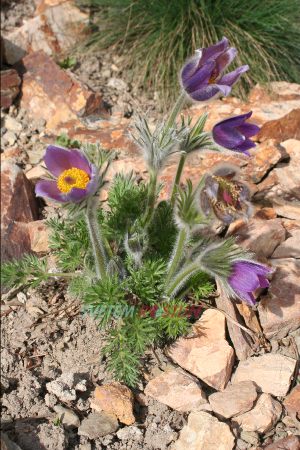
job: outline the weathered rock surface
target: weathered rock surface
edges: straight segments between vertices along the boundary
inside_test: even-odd
[[[249,161],[245,170],[249,177],[253,183],[259,183],[264,176],[269,171],[278,163],[286,157],[286,153],[283,147],[277,144],[274,139],[270,139],[258,145],[250,151],[251,157]]]
[[[278,245],[284,241],[286,235],[286,231],[282,224],[281,219],[273,219],[265,221],[253,218],[248,223],[240,227],[235,235],[237,239],[237,243],[253,252],[258,256],[270,257]]]
[[[1,253],[3,260],[11,259],[20,257],[23,253],[29,252],[31,248],[29,234],[25,224],[38,218],[38,211],[37,202],[33,191],[33,187],[26,177],[21,169],[17,166],[8,161],[4,161],[1,168],[1,228],[2,232],[1,247]]]
[[[244,361],[240,362],[233,376],[232,383],[236,383],[247,380],[252,380],[264,393],[268,393],[277,396],[285,396],[289,389],[292,377],[295,369],[296,363],[294,359],[279,354],[269,353],[256,357],[251,357]]]
[[[293,139],[289,139],[281,143],[281,146],[283,146],[290,157],[290,161],[285,163],[281,163],[275,168],[269,174],[258,186],[258,192],[254,194],[256,199],[269,200],[280,206],[285,204],[288,202],[299,202],[300,198],[300,140]]]
[[[300,436],[290,436],[283,438],[276,441],[264,447],[264,450],[299,450],[300,446]]]
[[[167,406],[178,411],[187,412],[198,409],[197,408],[207,402],[206,397],[197,379],[191,375],[181,370],[173,369],[162,373],[162,374],[152,379],[147,385],[144,391],[146,395],[150,396],[156,400],[167,405]]]
[[[218,419],[205,412],[192,412],[189,416],[187,425],[183,428],[177,441],[171,448],[173,450],[231,450],[234,448],[234,437],[228,425],[219,421]]]
[[[262,142],[269,138],[274,139],[278,142],[284,141],[288,139],[300,139],[300,108],[293,110],[283,117],[279,119],[268,122],[263,125],[258,135],[258,140]]]
[[[261,301],[258,308],[261,325],[267,338],[281,338],[286,336],[288,332],[295,330],[300,326],[300,287],[299,283],[300,275],[300,260],[291,259],[279,259],[273,260],[272,264],[276,270],[269,288],[268,293]]]
[[[131,391],[128,387],[117,382],[113,382],[102,386],[97,386],[94,393],[94,397],[91,401],[91,407],[98,411],[103,411],[109,414],[115,415],[119,420],[121,422],[127,425],[131,425],[135,422],[135,418],[133,412],[133,403],[134,399],[133,395]]]
[[[49,55],[57,55],[65,52],[76,44],[85,34],[85,29],[88,23],[88,15],[77,8],[72,0],[43,0],[39,2],[34,18],[27,19],[22,26],[17,28],[6,35],[4,41],[5,56],[8,63],[12,65],[21,60],[27,52],[42,51]]]
[[[76,396],[76,391],[86,391],[86,379],[81,379],[80,375],[69,372],[64,372],[61,376],[54,380],[46,384],[46,388],[49,393],[54,395],[63,402],[67,402],[71,401],[76,400],[77,394]]]
[[[295,386],[285,399],[283,404],[289,415],[295,417],[300,421],[300,385]]]
[[[183,338],[178,339],[168,350],[168,355],[178,364],[211,386],[218,390],[224,389],[230,379],[234,358],[234,352],[231,346],[227,342],[225,338],[225,318],[223,314],[217,311],[211,309],[204,312],[202,316],[193,326],[193,337]]]
[[[295,230],[290,231],[290,237],[280,244],[276,249],[272,255],[272,258],[300,258],[300,228]]]
[[[44,220],[38,220],[33,222],[29,222],[26,226],[28,229],[29,236],[30,238],[31,250],[36,253],[43,253],[49,251],[49,230]]]
[[[282,412],[282,405],[269,394],[262,394],[259,398],[255,406],[252,410],[245,413],[234,418],[233,422],[238,424],[244,431],[256,431],[260,433],[264,433],[268,431],[276,424],[280,417]]]
[[[256,385],[251,381],[244,381],[232,385],[228,385],[224,391],[215,393],[209,396],[209,401],[211,405],[214,412],[226,418],[230,418],[232,417],[248,411],[251,409],[258,395]]]
[[[91,114],[106,114],[100,94],[90,91],[72,77],[71,74],[59,68],[52,59],[41,51],[32,53],[27,56],[23,59],[23,63],[25,72],[23,78],[21,105],[35,119],[42,119],[46,120],[46,126],[49,131],[56,132],[61,132],[66,123],[72,122],[73,127],[79,126],[81,123],[79,119]],[[55,78],[56,82],[52,83]]]
[[[61,420],[62,424],[68,427],[78,428],[80,424],[80,421],[76,413],[69,408],[67,408],[61,405],[55,405],[53,409],[57,413],[60,420]]]
[[[15,99],[18,95],[20,91],[21,80],[16,70],[14,69],[10,69],[6,70],[1,70],[0,74],[1,82],[1,108],[6,109],[10,107],[13,103]]]
[[[115,416],[108,414],[104,412],[92,412],[82,421],[80,426],[78,429],[78,434],[81,436],[85,436],[91,439],[96,439],[98,438],[114,432],[119,428],[118,422]]]
[[[1,432],[1,450],[22,450],[17,444],[9,439],[9,438],[6,434]]]

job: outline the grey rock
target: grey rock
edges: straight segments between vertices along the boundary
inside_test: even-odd
[[[252,432],[242,431],[240,437],[241,435],[241,439],[242,439],[246,442],[252,445],[258,445],[259,443],[259,438],[258,433],[254,432]]]
[[[78,430],[78,434],[81,436],[86,436],[90,439],[95,439],[117,431],[118,427],[119,427],[118,422],[116,418],[103,412],[94,412],[89,414],[89,416],[83,420]]]
[[[75,412],[70,409],[60,405],[56,405],[53,409],[58,414],[62,424],[68,427],[78,428],[80,425],[80,421],[78,417]]]

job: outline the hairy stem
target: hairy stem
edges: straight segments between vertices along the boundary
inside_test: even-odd
[[[175,202],[176,198],[176,194],[177,188],[179,185],[182,173],[183,168],[186,160],[186,153],[184,154],[182,154],[179,162],[175,178],[170,201],[172,207],[174,207]]]
[[[193,275],[200,271],[201,269],[198,262],[193,262],[182,269],[169,284],[167,288],[166,293],[169,297],[173,297],[189,278]]]
[[[104,278],[106,275],[106,257],[101,237],[98,223],[95,214],[95,208],[91,205],[86,208],[85,217],[89,234],[90,239],[92,246],[94,256],[96,273],[98,279]]]
[[[157,178],[157,173],[155,172],[151,172],[150,174],[149,189],[148,199],[146,211],[144,216],[143,223],[145,227],[148,226],[152,218],[154,211],[155,202],[156,198]]]
[[[182,91],[175,104],[165,125],[165,130],[167,130],[171,128],[174,124],[175,121],[178,114],[182,108],[184,104],[186,99],[186,95],[184,91]]]
[[[166,280],[166,285],[168,285],[169,284],[179,265],[183,255],[184,247],[186,243],[188,234],[186,229],[182,228],[179,232],[172,257],[169,264],[167,277]]]

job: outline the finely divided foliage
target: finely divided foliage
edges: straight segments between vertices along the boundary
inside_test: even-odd
[[[38,259],[35,255],[28,255],[19,261],[12,261],[4,265],[2,278],[6,287],[36,286],[52,277],[67,279],[69,293],[83,302],[83,312],[90,314],[107,333],[107,340],[102,351],[109,369],[115,378],[133,386],[137,384],[142,360],[147,350],[156,345],[163,345],[188,332],[190,324],[199,316],[197,307],[214,306],[215,279],[233,301],[244,301],[251,305],[255,304],[254,289],[268,287],[269,268],[254,261],[253,256],[237,246],[233,238],[222,239],[214,234],[212,225],[219,219],[225,227],[237,218],[247,219],[251,212],[248,188],[239,181],[237,168],[222,165],[200,179],[195,187],[189,179],[182,186],[181,179],[186,159],[191,152],[206,150],[221,150],[220,144],[236,152],[256,145],[249,139],[259,128],[245,122],[251,114],[235,117],[218,125],[217,132],[212,134],[204,130],[207,115],[203,115],[193,124],[188,116],[176,121],[188,93],[202,98],[210,96],[229,80],[220,73],[238,52],[230,46],[225,37],[212,47],[197,50],[199,65],[189,61],[181,72],[188,75],[187,92],[183,89],[169,116],[151,131],[146,118],[140,118],[133,132],[134,139],[140,147],[149,171],[149,181],[139,180],[132,174],[116,174],[109,188],[107,201],[103,207],[99,203],[99,193],[106,184],[107,173],[115,155],[105,151],[98,145],[84,144],[80,150],[49,145],[46,151],[45,163],[52,177],[37,183],[36,193],[62,204],[67,210],[68,218],[52,218],[47,222],[51,232],[50,247],[56,259],[57,271],[48,270],[46,257]],[[169,157],[174,155],[178,157],[178,165],[169,199],[160,201],[160,174]],[[65,147],[72,147],[73,142],[62,136]],[[230,86],[238,79],[239,71],[234,73]],[[213,139],[217,135],[218,147]]]

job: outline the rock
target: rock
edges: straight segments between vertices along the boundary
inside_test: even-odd
[[[240,435],[243,440],[248,443],[252,445],[258,445],[259,443],[259,437],[257,433],[258,432],[241,431]]]
[[[282,412],[282,407],[280,403],[274,399],[268,394],[262,394],[259,398],[255,406],[252,410],[245,413],[234,418],[233,422],[238,424],[243,430],[248,432],[255,431],[260,433],[264,433],[268,431],[276,424],[280,417]]]
[[[60,401],[67,402],[71,401],[76,400],[76,391],[86,391],[86,380],[81,378],[83,377],[79,374],[77,374],[70,372],[63,373],[59,378],[46,384],[46,388],[49,393],[54,394]]]
[[[78,428],[80,424],[80,420],[79,419],[75,412],[70,409],[60,405],[55,405],[53,409],[58,414],[61,421],[63,425],[67,427]]]
[[[25,21],[23,25],[5,35],[4,44],[4,49],[7,62],[12,65],[19,61],[28,53],[38,51],[42,51],[50,56],[52,55],[56,56],[61,53],[64,53],[72,47],[86,35],[85,30],[88,23],[88,15],[77,8],[72,0],[63,0],[57,1],[41,0],[38,5],[36,12],[36,16]]]
[[[8,436],[4,433],[1,432],[1,450],[22,450],[17,444],[10,440]]]
[[[119,420],[121,422],[127,425],[130,425],[135,422],[135,418],[133,412],[133,403],[134,399],[133,395],[131,391],[128,387],[117,382],[113,382],[102,386],[97,386],[94,392],[94,397],[91,401],[91,408],[92,408],[98,411],[104,411],[107,413],[115,415]]]
[[[37,166],[36,166],[26,172],[26,177],[30,180],[31,180],[35,181],[45,177],[47,173],[46,169],[39,165]]]
[[[270,173],[258,186],[258,191],[253,197],[258,200],[262,199],[266,199],[280,206],[286,204],[292,206],[293,202],[297,202],[295,206],[299,205],[300,197],[300,140],[290,139],[281,143],[281,146],[284,147],[290,158],[289,163],[281,163],[274,169]]]
[[[82,422],[78,429],[78,435],[87,437],[90,439],[96,439],[105,435],[116,432],[119,426],[116,418],[115,417],[104,412],[91,412]]]
[[[1,248],[1,253],[3,261],[14,258],[19,258],[25,253],[29,252],[31,248],[30,243],[30,239],[26,224],[38,218],[38,210],[37,201],[34,195],[33,187],[20,168],[8,160],[2,163],[1,172],[1,229],[2,233]]]
[[[293,389],[285,399],[283,404],[285,408],[290,416],[295,417],[300,421],[300,384],[293,388]]]
[[[59,68],[52,59],[42,52],[36,52],[26,56],[23,60],[24,68],[26,72],[23,77],[21,107],[27,110],[30,116],[36,120],[41,118],[46,120],[46,126],[48,131],[62,133],[62,127],[71,121],[73,128],[82,124],[79,119],[91,114],[106,114],[100,94],[88,90],[81,84],[73,78],[71,74]],[[57,83],[52,83],[54,78]],[[35,92],[34,97],[31,92]]]
[[[257,138],[261,143],[267,139],[273,139],[280,143],[281,142],[288,139],[300,139],[300,108],[293,110],[283,117],[279,119],[270,121],[264,124],[259,132]]]
[[[291,100],[300,100],[300,85],[296,83],[290,83],[283,81],[277,82],[271,82],[269,92],[266,91],[266,87],[264,87],[258,84],[251,90],[248,97],[248,101],[252,103],[260,104],[263,99],[263,102],[269,102],[273,100],[282,100],[286,101]]]
[[[252,380],[264,393],[268,393],[277,396],[285,396],[289,389],[292,377],[295,369],[296,363],[294,359],[278,354],[269,353],[256,357],[251,357],[244,361],[240,362],[233,376],[232,383],[236,383],[247,380]]]
[[[17,137],[15,133],[11,131],[7,131],[3,136],[3,141],[5,145],[9,146],[13,146],[15,143],[17,139]]]
[[[33,252],[40,253],[49,252],[49,231],[44,220],[39,220],[37,221],[31,222],[27,224],[30,239],[31,245],[31,249]]]
[[[278,246],[272,255],[272,258],[300,258],[300,229],[298,229],[290,232],[291,236]]]
[[[20,91],[21,80],[16,70],[14,69],[9,69],[7,70],[1,70],[0,74],[1,82],[1,102],[0,104],[2,109],[8,109],[13,103],[15,99],[18,95]]]
[[[231,346],[227,342],[225,338],[225,318],[223,314],[218,311],[210,309],[204,312],[200,319],[193,325],[193,334],[197,337],[180,338],[168,349],[167,354],[179,365],[211,386],[218,390],[224,389],[230,378],[234,360],[234,352]]]
[[[234,437],[228,425],[219,421],[218,419],[205,412],[191,412],[188,418],[188,424],[181,430],[179,438],[173,446],[171,450],[230,450],[234,448]]]
[[[7,115],[6,117],[5,115],[4,126],[7,130],[8,130],[16,132],[20,132],[22,129],[22,124],[16,120],[16,119],[11,116]]]
[[[138,427],[134,426],[127,426],[117,431],[116,435],[121,441],[125,441],[130,440],[138,441],[142,440],[143,436],[143,434],[141,430]]]
[[[280,439],[264,447],[264,450],[299,450],[300,446],[300,436],[289,436],[282,439]]]
[[[300,221],[300,202],[299,204],[293,203],[295,202],[288,204],[278,204],[274,203],[273,206],[274,209],[278,215],[287,218]]]
[[[278,245],[284,241],[286,234],[285,228],[283,227],[281,219],[277,219],[263,220],[252,218],[249,222],[240,227],[235,234],[237,243],[243,247],[253,252],[258,256],[270,257]]]
[[[159,426],[156,422],[151,422],[146,428],[143,444],[143,448],[149,448],[157,450],[166,450],[172,447],[168,445],[177,438],[177,433],[171,428],[169,424],[163,426]]]
[[[197,379],[191,375],[181,370],[173,369],[162,373],[162,374],[152,379],[147,385],[144,391],[146,395],[151,397],[160,402],[165,404],[171,408],[183,412],[188,412],[193,410],[197,410],[199,406],[207,402],[206,397]]]
[[[230,418],[239,414],[249,411],[252,407],[254,403],[257,398],[257,389],[255,384],[251,381],[244,381],[232,385],[228,385],[224,391],[215,393],[209,396],[209,401],[212,407],[213,411],[217,414],[222,416],[226,418]]]
[[[277,144],[274,139],[270,139],[256,146],[255,149],[251,150],[251,159],[248,164],[245,170],[250,175],[250,179],[255,183],[259,183],[264,176],[279,162],[285,158],[286,158],[286,153],[284,150],[284,148]]]
[[[107,84],[108,87],[111,87],[117,90],[123,91],[127,91],[128,90],[128,86],[126,82],[119,78],[112,78],[114,77],[110,78]]]
[[[268,339],[273,338],[283,338],[290,332],[297,329],[300,325],[300,288],[299,284],[300,270],[300,261],[292,259],[279,259],[272,261],[276,271],[272,279],[267,295],[261,301],[258,308],[260,321],[265,335]]]

